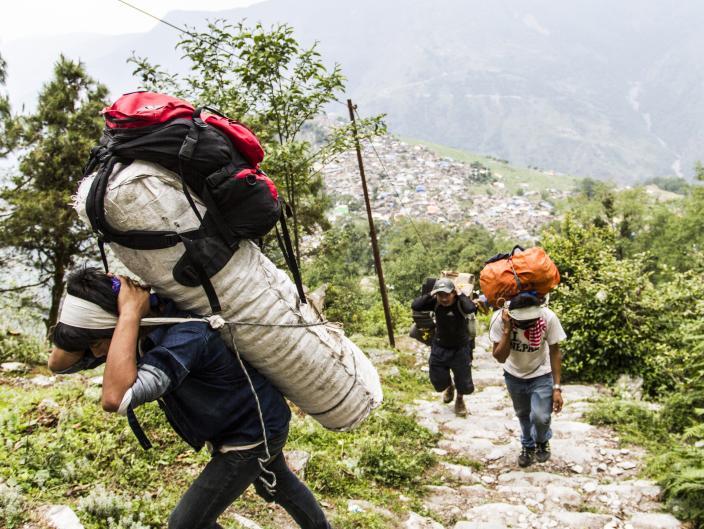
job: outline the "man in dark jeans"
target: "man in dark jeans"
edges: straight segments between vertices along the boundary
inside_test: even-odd
[[[288,468],[282,451],[287,439],[290,411],[282,395],[264,377],[227,347],[217,331],[201,320],[152,327],[151,331],[142,324],[145,316],[184,317],[169,300],[150,303],[149,292],[126,277],[110,277],[94,269],[84,269],[70,275],[60,317],[52,336],[55,346],[49,361],[51,369],[63,371],[80,362],[82,354],[73,352],[89,350],[94,358],[107,357],[103,381],[102,404],[106,411],[132,415],[132,409],[146,402],[160,399],[165,413],[174,430],[196,450],[206,446],[212,451],[212,458],[181,499],[169,518],[168,527],[172,529],[223,529],[216,521],[229,505],[251,484],[265,500],[278,502],[303,529],[331,529],[324,514],[311,492]]]
[[[454,284],[450,278],[441,278],[436,281],[430,294],[421,295],[412,302],[412,310],[417,311],[434,311],[436,321],[436,331],[431,347],[429,362],[429,378],[436,391],[443,392],[443,402],[450,403],[455,397],[455,389],[457,393],[454,409],[457,415],[463,417],[467,415],[467,409],[463,396],[473,393],[474,389],[471,373],[471,365],[474,346],[474,340],[470,338],[467,317],[477,311],[475,305],[466,295],[457,292]]]
[[[541,306],[541,299],[531,293],[521,293],[512,299],[507,308],[497,310],[491,318],[490,329],[494,358],[503,365],[505,382],[521,428],[521,452],[518,457],[519,467],[527,467],[535,461],[546,462],[551,456],[549,441],[552,436],[551,425],[551,414],[560,412],[563,405],[561,379],[561,355],[559,342],[565,339],[566,335],[557,316],[549,308]]]

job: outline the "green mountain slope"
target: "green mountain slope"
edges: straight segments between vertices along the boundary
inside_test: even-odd
[[[581,179],[575,176],[516,166],[509,162],[492,157],[473,153],[463,150],[412,138],[401,138],[404,142],[415,145],[423,145],[439,156],[451,158],[457,161],[468,163],[477,162],[491,169],[492,173],[504,184],[507,191],[514,193],[522,188],[526,191],[540,191],[550,188],[562,191],[573,191]],[[491,189],[491,184],[470,186],[474,192]]]

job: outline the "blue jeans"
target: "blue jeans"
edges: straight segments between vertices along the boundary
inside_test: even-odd
[[[535,448],[536,443],[544,443],[552,437],[552,432],[550,427],[553,402],[552,398],[553,390],[553,379],[551,373],[528,379],[518,378],[504,371],[505,382],[521,427],[521,445],[528,448]]]
[[[275,502],[282,506],[302,529],[331,529],[321,508],[312,493],[287,466],[282,450],[287,438],[287,433],[268,442],[271,458],[265,467],[276,475],[276,486],[273,494],[266,490],[258,476],[262,473],[257,457],[265,457],[264,446],[260,445],[252,449],[222,453],[216,452],[203,470],[183,496],[170,516],[168,524],[168,529],[223,529],[216,521],[225,509],[247,489],[250,484],[254,484],[256,492],[268,502]],[[265,476],[268,481],[272,480],[270,476]]]

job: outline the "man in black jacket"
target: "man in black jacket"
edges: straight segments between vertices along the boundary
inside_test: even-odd
[[[429,362],[429,378],[436,391],[443,392],[443,402],[448,403],[454,399],[456,388],[455,413],[459,416],[467,416],[467,410],[463,396],[473,393],[474,389],[471,373],[471,364],[474,345],[474,340],[470,337],[467,318],[476,311],[476,306],[466,295],[457,292],[454,284],[450,278],[440,278],[436,282],[430,294],[424,294],[414,300],[411,307],[415,311],[434,311],[436,321],[436,331],[431,347]]]

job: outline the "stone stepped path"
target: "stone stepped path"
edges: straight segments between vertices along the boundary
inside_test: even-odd
[[[443,464],[446,485],[431,487],[423,505],[443,524],[428,520],[412,526],[421,529],[505,529],[509,528],[632,529],[680,529],[684,526],[675,517],[662,512],[661,490],[655,483],[637,478],[646,454],[638,448],[620,448],[618,437],[613,431],[585,423],[584,414],[590,407],[589,400],[598,396],[600,390],[594,386],[566,385],[563,391],[565,406],[561,413],[553,416],[552,458],[548,462],[535,464],[525,469],[518,467],[516,459],[520,449],[520,428],[504,385],[501,366],[491,356],[488,337],[484,335],[477,338],[473,367],[476,392],[466,399],[470,413],[467,418],[456,418],[451,404],[443,404],[439,396],[433,400],[416,400],[411,411],[422,425],[442,435],[437,450],[438,455],[458,461],[473,460],[480,465]]]
[[[445,462],[440,463],[443,484],[428,486],[424,506],[433,518],[410,512],[400,517],[380,506],[359,500],[349,499],[349,512],[376,511],[388,520],[391,529],[686,529],[676,518],[663,512],[660,489],[655,483],[638,478],[646,454],[640,448],[621,448],[617,435],[613,431],[586,423],[584,415],[601,390],[594,386],[566,385],[563,392],[565,406],[561,413],[553,416],[552,459],[545,463],[537,463],[526,469],[519,468],[515,459],[520,451],[519,426],[504,384],[501,366],[492,358],[488,336],[477,337],[473,366],[473,377],[477,391],[466,399],[470,411],[467,419],[454,416],[452,404],[443,404],[439,395],[428,393],[428,398],[416,400],[408,411],[424,426],[441,435],[436,452]],[[79,529],[83,527],[67,506],[49,506],[35,517],[55,529]],[[21,387],[44,386],[55,383],[54,377],[38,376],[19,379],[11,375],[25,371],[26,366],[2,364],[0,373],[3,383]],[[280,529],[296,529],[296,525],[279,506],[267,504],[271,524]],[[409,338],[400,348],[415,351],[418,369],[427,371],[428,348]],[[384,350],[368,350],[371,359],[381,369],[394,370],[395,352]],[[288,453],[288,457],[299,474],[304,471],[307,455]],[[239,525],[248,529],[262,529],[259,524],[235,513],[236,508],[230,508]],[[99,398],[100,376],[89,381],[86,396]],[[39,528],[29,523],[23,529]],[[466,464],[447,463],[448,459]]]

